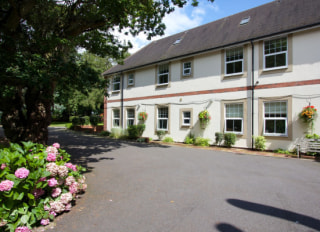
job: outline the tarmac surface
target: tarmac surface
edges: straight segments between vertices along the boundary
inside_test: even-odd
[[[87,192],[78,199],[70,212],[57,217],[53,225],[48,226],[44,231],[65,232],[207,232],[211,231],[230,232],[281,232],[286,231],[301,232],[320,231],[320,163],[315,161],[263,156],[177,146],[166,145],[154,143],[146,144],[116,140],[70,132],[60,128],[50,128],[50,139],[49,144],[56,142],[60,143],[62,148],[72,155],[72,161],[87,168],[86,176],[88,187]]]

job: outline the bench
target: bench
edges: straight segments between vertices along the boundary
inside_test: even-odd
[[[297,155],[299,159],[301,156],[300,152],[304,153],[311,152],[320,153],[320,139],[302,139],[298,145],[297,146]]]

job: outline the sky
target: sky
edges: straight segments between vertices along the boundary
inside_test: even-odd
[[[235,14],[273,1],[275,0],[216,0],[212,3],[206,0],[199,0],[199,4],[197,7],[193,7],[189,4],[182,8],[178,8],[172,13],[166,16],[163,21],[166,25],[165,35],[161,37],[154,37],[151,41],[146,39],[146,38],[142,33],[135,37],[119,35],[119,39],[127,41],[130,40],[133,46],[134,47],[128,51],[132,54],[136,52],[140,49],[148,44],[152,41],[157,40],[198,26]]]

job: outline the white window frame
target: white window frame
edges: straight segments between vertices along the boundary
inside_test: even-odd
[[[182,67],[183,65],[183,75],[184,77],[189,76],[193,75],[192,74],[192,62],[190,61],[185,61],[187,62],[183,62]],[[185,64],[190,64],[190,67],[187,67],[186,69]],[[188,70],[188,73],[185,72]]]
[[[225,54],[225,76],[227,76],[240,75],[244,73],[244,50],[243,46],[239,47],[235,47],[228,49],[226,49]],[[227,65],[230,64],[235,63],[237,62],[241,62],[241,72],[236,72],[228,74],[227,71]],[[235,54],[236,50],[240,50],[241,49],[242,51],[242,58],[229,61],[227,61],[228,57],[228,55],[227,57],[228,52],[232,52],[232,50]]]
[[[170,67],[169,63],[164,63],[166,64],[162,64],[158,65],[157,70],[157,85],[160,86],[167,85],[169,84],[170,74]],[[165,83],[160,83],[160,78],[163,76],[167,76],[167,82]],[[165,72],[162,72],[161,69],[163,70],[167,69],[169,71]],[[166,67],[168,68],[163,68]]]
[[[159,130],[168,131],[169,129],[169,107],[158,107],[157,110],[157,130]],[[161,109],[166,109],[167,111],[167,117],[160,117],[163,115],[159,115],[159,110]],[[160,126],[160,120],[165,120],[167,121],[166,126],[167,124],[167,128],[162,128],[158,127]]]
[[[191,126],[191,123],[192,115],[190,110],[183,110],[182,113],[182,124],[180,125],[185,126]],[[190,115],[189,117],[185,117],[185,114],[183,113],[189,113]],[[185,123],[186,118],[188,121],[189,119],[189,123]]]
[[[120,92],[121,86],[121,78],[118,74],[116,77],[115,75],[112,79],[112,91],[115,92]],[[119,89],[115,89],[115,85],[116,85],[119,84]],[[117,80],[118,79],[120,80]]]
[[[130,86],[134,86],[134,75],[135,74],[132,73],[128,74],[128,80],[127,78],[128,82],[127,85]]]
[[[129,126],[129,121],[133,121],[132,125],[136,124],[135,123],[135,110],[134,108],[130,108],[126,110],[126,123],[127,129],[130,125]],[[129,117],[129,111],[133,110],[131,111],[133,111],[133,117]]]
[[[269,71],[270,70],[274,70],[286,68],[288,67],[288,38],[287,36],[285,37],[273,38],[269,40],[265,40],[263,43],[263,70]],[[276,41],[279,40],[283,40],[281,39],[286,39],[286,49],[285,51],[275,52],[267,54],[265,54],[266,44],[266,42]],[[269,56],[275,56],[280,54],[285,54],[286,58],[285,60],[286,64],[282,66],[274,67],[267,68],[266,65],[266,58]]]
[[[288,136],[288,101],[267,101],[263,103],[263,126],[264,124],[263,131],[263,135],[268,136]],[[266,104],[268,103],[285,103],[286,105],[286,117],[266,117]],[[267,133],[266,130],[266,121],[268,120],[284,120],[285,122],[285,132],[283,133]],[[276,112],[281,114],[281,110],[279,112]],[[281,109],[281,105],[280,104],[280,109]],[[276,128],[276,123],[275,126]]]
[[[243,134],[244,127],[243,116],[244,118],[243,112],[244,114],[244,107],[243,103],[226,103],[224,107],[225,109],[225,125],[224,132],[227,133]],[[242,118],[238,117],[227,117],[227,105],[237,105],[242,106]],[[227,120],[241,120],[241,131],[227,131]]]
[[[120,109],[113,109],[112,112],[112,127],[114,128],[118,128],[120,127],[121,119],[120,121],[121,117],[120,113],[121,115]],[[120,112],[119,113],[118,117],[116,117],[115,112],[116,111]],[[118,125],[114,122],[118,121]]]

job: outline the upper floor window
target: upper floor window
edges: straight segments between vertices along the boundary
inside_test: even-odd
[[[190,76],[191,74],[192,69],[191,62],[191,61],[187,62],[184,62],[183,65],[183,76]]]
[[[126,117],[127,121],[127,127],[132,126],[130,125],[134,125],[135,117],[135,109],[127,109],[127,119]]]
[[[113,112],[113,127],[119,127],[120,125],[120,110],[118,109],[114,109]]]
[[[280,38],[269,40],[264,42],[264,69],[276,69],[286,67],[288,66],[288,60],[287,62],[288,52],[288,44],[287,37],[282,37],[284,38]]]
[[[228,49],[226,50],[225,59],[225,71],[226,75],[230,75],[239,74],[243,73],[243,47],[236,47],[238,48],[234,48]]]
[[[128,78],[127,81],[128,79],[127,84],[129,86],[134,86],[134,75],[135,74],[132,73],[128,74]]]
[[[120,76],[114,76],[112,80],[112,91],[120,91],[120,85],[121,81]]]
[[[158,108],[157,117],[157,130],[163,130],[168,131],[169,125],[168,127],[169,113],[168,107],[160,107],[162,108]]]
[[[161,65],[158,66],[157,85],[167,85],[169,82],[169,64],[163,64]]]
[[[243,133],[243,104],[241,103],[234,103],[232,104],[225,104],[225,132],[242,133]]]
[[[287,101],[274,101],[270,102],[265,102],[264,105],[264,135],[275,136],[287,135],[287,124],[288,119],[287,114]]]

